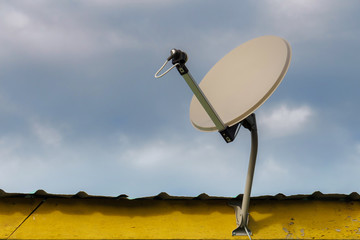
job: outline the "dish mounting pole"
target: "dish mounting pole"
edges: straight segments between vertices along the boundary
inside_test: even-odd
[[[238,203],[230,204],[235,209],[236,221],[238,226],[232,233],[233,236],[251,235],[251,231],[248,228],[249,216],[249,212],[250,198],[255,168],[258,148],[258,139],[256,119],[254,112],[239,123],[249,130],[251,134],[251,149],[248,168],[246,183],[242,201],[241,208]]]
[[[209,101],[191,75],[185,64],[187,62],[188,58],[186,53],[176,49],[172,49],[171,54],[167,61],[172,60],[172,64],[175,66],[180,74],[184,79],[196,97],[215,125],[221,135],[228,144],[234,140],[241,125],[248,129],[251,134],[251,150],[246,183],[243,197],[241,207],[237,204],[231,204],[235,209],[236,221],[238,226],[232,233],[233,236],[237,235],[239,236],[248,235],[250,238],[251,232],[248,228],[249,214],[250,197],[254,173],[258,147],[258,139],[256,119],[254,113],[251,114],[246,118],[240,122],[232,126],[225,125]]]

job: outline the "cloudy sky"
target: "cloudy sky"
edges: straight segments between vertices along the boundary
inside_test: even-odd
[[[172,48],[182,49],[189,54],[188,68],[198,82],[218,60],[235,47],[253,38],[265,35],[276,35],[287,39],[292,47],[292,62],[285,79],[269,100],[257,112],[259,135],[259,150],[252,195],[297,194],[309,194],[318,190],[324,193],[343,193],[360,192],[360,107],[360,66],[360,1],[301,0],[295,1],[262,0],[258,1],[192,1],[138,0],[16,1],[0,1],[0,188],[8,192],[31,192],[42,189],[50,193],[74,194],[81,190],[90,194],[114,196],[125,193],[131,197],[152,196],[164,191],[172,195],[193,196],[203,193],[219,196],[236,196],[244,191],[250,145],[250,134],[242,128],[235,142],[227,145],[218,133],[204,133],[193,128],[189,119],[189,104],[193,93],[175,70],[160,79],[154,79],[153,75],[162,64]]]

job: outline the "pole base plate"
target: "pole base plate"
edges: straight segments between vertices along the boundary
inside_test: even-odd
[[[248,228],[247,231],[246,231],[244,227],[239,226],[239,227],[234,230],[233,229],[232,236],[248,236],[248,233],[251,237],[252,233]]]

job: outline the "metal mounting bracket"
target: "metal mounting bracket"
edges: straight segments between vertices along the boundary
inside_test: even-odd
[[[229,205],[234,208],[235,212],[237,228],[236,229],[232,231],[232,236],[247,236],[249,232],[249,235],[252,235],[251,231],[249,229],[245,230],[245,226],[248,226],[249,218],[249,213],[247,213],[247,218],[246,216],[247,221],[246,224],[242,224],[243,219],[241,211],[241,207],[240,207],[242,203],[238,202],[233,202],[229,203]]]

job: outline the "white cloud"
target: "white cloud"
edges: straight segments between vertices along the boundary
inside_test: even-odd
[[[60,132],[60,131],[53,127],[48,125],[42,124],[38,122],[33,122],[31,127],[32,131],[35,135],[40,141],[42,143],[46,145],[53,146],[60,146],[63,138]]]
[[[287,136],[298,133],[302,130],[307,127],[306,125],[310,118],[315,112],[308,106],[303,106],[295,108],[291,108],[286,105],[282,105],[274,109],[270,112],[262,112],[259,115],[259,124],[264,131],[264,134],[271,137],[282,137]]]
[[[265,159],[261,159],[260,164],[258,164],[256,172],[256,178],[258,178],[258,180],[256,181],[271,183],[277,182],[279,180],[287,179],[288,177],[289,169],[285,168],[288,167],[294,167],[292,166],[287,166],[278,161],[271,157]]]
[[[217,139],[213,139],[207,135],[196,139],[187,140],[181,139],[162,140],[158,139],[152,139],[141,144],[130,145],[123,146],[124,150],[120,155],[119,160],[121,162],[131,162],[131,165],[137,168],[151,169],[155,169],[159,167],[164,168],[171,166],[181,166],[180,169],[187,169],[191,172],[198,171],[198,173],[205,172],[220,171],[222,167],[227,168],[231,161],[231,157],[234,153],[234,149],[230,145],[220,146],[212,140],[219,140]],[[223,151],[227,151],[227,157],[229,161],[223,161]],[[204,164],[206,164],[207,168],[203,168]],[[217,166],[213,169],[211,166]],[[224,147],[222,151],[220,147]]]
[[[18,157],[13,154],[18,149],[21,144],[21,140],[20,139],[8,136],[2,136],[0,139],[0,159],[3,165],[4,161],[12,164]]]
[[[4,9],[2,10],[3,18],[3,23],[9,27],[17,29],[21,29],[26,27],[30,22],[30,20],[28,16],[22,12],[14,9],[8,8],[9,9]]]
[[[17,55],[29,54],[35,59],[41,57],[56,59],[60,57],[64,57],[68,59],[76,59],[91,56],[98,53],[109,52],[117,50],[143,47],[143,43],[130,33],[120,30],[119,26],[107,24],[101,16],[96,18],[85,15],[79,15],[78,11],[70,11],[60,14],[54,10],[57,6],[47,2],[37,3],[41,5],[40,10],[34,10],[34,6],[28,6],[27,4],[13,5],[9,2],[0,8],[0,15],[4,17],[4,21],[0,21],[0,41],[2,48],[0,52],[0,58],[9,60]]]
[[[122,156],[120,160],[127,161],[131,161],[136,167],[145,168],[155,168],[159,167],[169,161],[175,156],[179,153],[179,149],[175,145],[171,145],[166,143],[163,141],[156,140],[158,141],[153,141],[150,143],[144,145],[146,146],[139,146],[132,148],[128,148]]]
[[[289,18],[300,18],[304,16],[318,13],[325,10],[329,7],[324,0],[315,1],[309,0],[290,0],[283,2],[285,1],[277,0],[270,0],[272,1],[267,1],[268,6],[272,12],[282,13],[282,16],[285,16]]]
[[[12,102],[14,101],[9,100],[7,95],[3,93],[0,93],[0,112],[1,114],[5,114],[12,115],[12,114],[17,115],[23,115],[23,111],[19,110],[18,106],[17,105]]]
[[[189,135],[187,139],[170,137],[166,140],[150,139],[140,144],[134,144],[126,146],[122,146],[123,150],[119,151],[118,160],[118,166],[132,172],[135,178],[152,178],[147,184],[146,189],[153,189],[152,192],[166,191],[171,194],[182,195],[194,195],[204,192],[211,194],[222,196],[233,196],[239,194],[239,191],[243,191],[245,183],[248,164],[250,147],[249,145],[250,139],[248,132],[244,130],[238,138],[238,142],[230,144],[226,144],[223,140],[220,135],[204,133],[194,138]]]
[[[259,7],[263,16],[267,16],[268,18],[266,23],[264,22],[261,24],[265,24],[275,31],[277,31],[286,36],[293,42],[311,39],[327,39],[330,37],[336,37],[338,33],[334,34],[330,29],[334,26],[334,19],[339,17],[339,14],[342,14],[341,8],[347,7],[349,4],[342,1],[329,1],[321,0],[317,1],[307,0],[291,0],[287,1],[275,0],[270,0],[259,3]]]
[[[130,6],[143,7],[161,8],[167,5],[174,4],[174,2],[173,1],[161,0],[154,0],[150,1],[146,0],[120,0],[122,1],[116,0],[83,0],[82,2],[85,4],[89,5],[93,5],[99,7],[112,7],[110,8],[117,7],[126,7]]]
[[[360,143],[357,143],[356,146],[356,150],[357,154],[359,154],[360,156]]]

